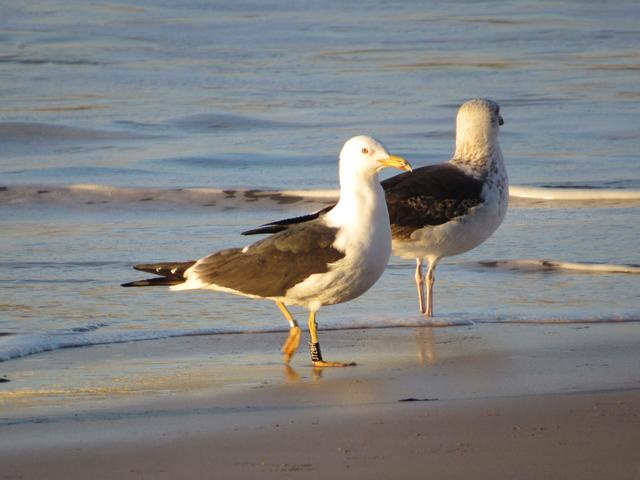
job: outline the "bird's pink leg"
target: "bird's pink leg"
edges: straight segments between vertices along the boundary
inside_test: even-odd
[[[435,271],[437,260],[430,262],[428,267],[426,276],[427,286],[427,298],[426,317],[433,317],[433,306],[434,302],[433,295],[433,287],[435,280]]]
[[[419,309],[420,313],[426,313],[425,299],[424,294],[424,278],[422,266],[422,258],[416,258],[416,267],[415,276],[416,286],[418,293],[419,305]]]

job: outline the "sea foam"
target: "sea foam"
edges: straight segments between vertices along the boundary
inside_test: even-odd
[[[22,185],[0,186],[0,205],[29,205],[38,204],[72,206],[109,205],[116,204],[120,207],[128,205],[185,205],[224,208],[270,208],[274,206],[311,204],[318,205],[330,204],[338,200],[338,191],[330,189],[302,189],[278,190],[235,188],[185,188],[177,189],[120,187],[96,184],[73,184],[69,185]],[[552,204],[556,202],[568,202],[587,203],[591,206],[606,205],[633,206],[640,202],[640,190],[622,189],[554,188],[510,186],[510,199],[518,205],[525,205],[529,202]]]
[[[507,259],[503,260],[485,260],[472,263],[483,267],[504,269],[527,272],[556,271],[578,272],[582,273],[603,274],[640,274],[640,265],[630,264],[615,264],[584,262],[569,262],[556,260],[538,259]]]
[[[31,355],[63,349],[148,341],[193,336],[205,336],[239,334],[251,335],[271,333],[279,333],[286,337],[287,328],[251,327],[233,327],[190,329],[163,329],[142,331],[120,330],[111,330],[100,325],[90,325],[85,328],[63,329],[45,332],[8,334],[0,336],[0,362],[21,358]],[[462,313],[460,314],[440,316],[428,319],[421,315],[401,316],[392,315],[366,316],[344,316],[337,320],[328,318],[323,321],[322,330],[329,331],[401,328],[439,328],[469,326],[480,324],[527,324],[531,325],[639,322],[640,316],[630,313],[593,316],[555,316],[541,317],[534,315],[483,315]]]

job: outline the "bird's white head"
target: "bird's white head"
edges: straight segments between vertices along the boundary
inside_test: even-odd
[[[370,178],[374,177],[378,172],[384,168],[390,167],[408,171],[412,171],[412,167],[404,158],[390,154],[382,143],[371,137],[362,135],[349,139],[344,145],[340,153],[340,172],[341,180],[351,177],[355,178],[359,177]]]
[[[474,149],[476,154],[488,154],[485,150],[494,145],[497,140],[499,128],[504,122],[500,113],[500,108],[497,103],[488,99],[478,98],[466,102],[459,108],[457,116],[456,127],[456,158],[460,155],[474,155]]]

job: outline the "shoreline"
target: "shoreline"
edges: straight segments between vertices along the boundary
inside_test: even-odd
[[[141,382],[133,369],[137,362],[142,376],[154,377],[161,368],[164,381],[151,381],[134,394],[118,395],[98,391],[70,391],[48,403],[28,402],[0,412],[0,458],[5,478],[280,478],[284,474],[303,478],[338,477],[405,478],[428,475],[438,478],[568,478],[603,478],[638,478],[640,461],[636,446],[640,440],[640,376],[637,372],[640,332],[636,324],[594,325],[481,325],[446,328],[408,328],[320,332],[327,358],[357,361],[360,366],[314,372],[302,348],[288,368],[282,365],[278,351],[283,335],[273,334],[226,336],[223,342],[208,338],[187,338],[172,342],[160,341],[142,354],[133,343],[69,350],[13,362],[12,383],[2,384],[0,392],[15,391],[31,371],[32,390],[37,391],[34,375],[42,375],[41,386],[67,372],[68,379],[101,377],[108,369],[122,369],[113,375],[131,374],[130,383]],[[106,362],[106,370],[95,369]]]

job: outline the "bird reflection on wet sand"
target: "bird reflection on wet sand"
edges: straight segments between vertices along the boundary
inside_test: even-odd
[[[435,365],[438,359],[435,344],[435,335],[433,327],[418,327],[417,330],[416,335],[417,355],[420,365],[424,366],[426,364],[431,365]]]
[[[303,377],[289,364],[284,364],[284,371],[285,379],[287,383],[296,383],[302,381]],[[311,381],[317,381],[321,379],[324,371],[323,367],[316,367],[314,366],[311,371]]]
[[[432,366],[438,364],[438,357],[436,347],[436,336],[434,327],[417,327],[415,334],[416,356],[418,366]],[[307,378],[302,375],[287,362],[284,366],[284,378],[287,383],[299,383]],[[311,381],[318,381],[322,379],[325,369],[313,366],[311,370]]]

